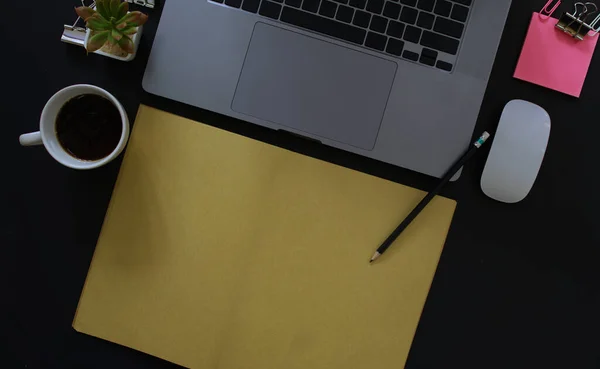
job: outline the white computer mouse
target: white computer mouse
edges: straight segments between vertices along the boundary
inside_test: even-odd
[[[539,106],[523,100],[512,100],[504,108],[481,179],[481,188],[486,195],[496,200],[507,203],[515,203],[524,199],[532,188],[542,163],[550,135],[551,121],[547,112]]]

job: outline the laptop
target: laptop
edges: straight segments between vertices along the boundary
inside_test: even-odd
[[[169,0],[165,3],[142,85],[147,92],[270,128],[289,132],[341,149],[440,178],[469,145],[509,9],[511,0]]]

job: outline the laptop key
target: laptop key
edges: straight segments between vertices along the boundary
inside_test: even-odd
[[[438,60],[436,64],[436,67],[443,70],[447,71],[451,71],[453,66],[452,64],[444,61]]]
[[[371,20],[370,29],[384,34],[387,27],[388,20],[387,19],[380,16],[374,15]]]
[[[435,17],[433,14],[421,11],[419,15],[417,22],[417,26],[427,29],[431,29],[433,25]]]
[[[386,49],[386,52],[397,56],[401,56],[404,45],[404,42],[394,38],[389,38]]]
[[[364,9],[366,5],[367,1],[365,0],[350,0],[349,3],[350,6],[359,9]]]
[[[327,0],[323,0],[320,7],[319,12],[319,14],[332,18],[334,17],[337,9],[337,5],[333,2]]]
[[[339,5],[336,17],[336,19],[340,20],[344,22],[350,23],[352,20],[354,9],[351,8],[344,5]]]
[[[464,24],[455,21],[440,17],[439,16],[436,20],[434,27],[434,31],[450,36],[457,38],[461,38],[464,27]]]
[[[356,10],[354,15],[353,24],[354,24],[361,27],[367,28],[369,25],[371,17],[371,14],[360,10]]]
[[[363,29],[316,15],[308,13],[292,8],[284,7],[280,20],[286,23],[303,28],[322,33],[326,35],[348,41],[349,42],[361,45],[365,41],[366,31]]]
[[[383,15],[389,18],[393,19],[397,19],[399,16],[401,8],[401,5],[388,1],[387,1],[384,6]]]
[[[452,4],[448,1],[444,0],[438,0],[438,1],[433,12],[438,15],[445,16],[445,17],[449,16],[452,8]]]
[[[382,51],[383,51],[386,45],[387,37],[376,33],[370,32],[368,34],[365,42],[365,46]]]
[[[415,23],[417,19],[418,11],[414,9],[406,7],[405,6],[402,10],[400,17],[400,20],[406,23],[412,24],[416,24]]]
[[[399,38],[401,38],[404,32],[405,26],[403,23],[398,22],[394,21],[390,21],[387,31],[387,34],[394,37]]]
[[[384,4],[384,0],[368,0],[368,2],[366,8],[367,11],[377,14],[381,14]]]
[[[435,66],[436,61],[438,54],[438,52],[430,49],[424,48],[421,53],[421,55],[419,61],[420,63],[425,64],[431,66]]]
[[[472,0],[452,0],[452,1],[466,6],[470,6],[472,2]]]
[[[223,3],[223,0],[209,0],[212,2],[219,3]]]
[[[419,0],[418,3],[417,8],[421,10],[430,11],[432,11],[434,6],[435,0]]]
[[[436,59],[438,55],[438,52],[427,48],[423,48],[421,54],[421,56],[424,56],[430,58]]]
[[[276,3],[264,0],[263,0],[261,5],[260,7],[259,14],[273,19],[278,19],[281,11],[282,6]]]
[[[332,0],[334,1],[341,4],[348,4],[348,0]]]
[[[320,0],[304,0],[302,5],[302,9],[315,13],[318,11]]]
[[[400,0],[401,4],[407,5],[410,6],[414,6],[412,7],[416,6],[417,2],[417,0]]]
[[[465,7],[459,5],[455,5],[452,10],[451,17],[453,19],[462,22],[466,22],[468,15],[469,9]]]
[[[418,61],[419,57],[419,54],[408,50],[405,50],[402,55],[405,58],[414,61]]]
[[[301,6],[302,0],[285,0],[285,4],[291,6],[298,8]]]
[[[404,40],[418,44],[419,40],[421,36],[421,29],[418,28],[413,26],[407,26],[405,31],[404,34]]]
[[[425,56],[421,55],[419,61],[420,63],[431,66],[435,66],[436,60],[431,58],[429,58]]]
[[[241,10],[247,11],[252,13],[256,13],[258,10],[260,4],[260,0],[244,0],[244,1],[241,8],[243,9]]]
[[[421,39],[420,44],[427,47],[450,54],[456,55],[459,45],[459,41],[445,36],[428,31],[424,31]]]
[[[242,2],[242,0],[225,0],[225,4],[231,7],[238,8],[241,6]]]

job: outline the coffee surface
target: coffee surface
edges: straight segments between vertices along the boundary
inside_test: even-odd
[[[73,156],[82,160],[92,161],[102,159],[112,153],[119,143],[122,132],[122,123],[119,111],[112,102],[102,96],[90,94],[85,94],[74,97],[61,108],[57,117],[55,127],[58,139],[62,147]]]

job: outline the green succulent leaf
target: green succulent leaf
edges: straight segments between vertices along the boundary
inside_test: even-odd
[[[132,12],[128,13],[124,16],[115,22],[116,24],[120,24],[125,22],[125,23],[129,21],[135,17],[133,14],[135,12]]]
[[[126,52],[130,54],[132,54],[135,52],[134,47],[133,41],[127,36],[125,36],[119,40],[118,44],[121,49]]]
[[[120,23],[126,22],[128,26],[140,26],[144,24],[145,24],[148,19],[147,15],[138,11],[134,11],[129,13],[117,21],[116,24],[122,24]]]
[[[121,39],[123,36],[120,32],[115,29],[114,28],[111,32],[111,36],[117,41],[121,40]]]
[[[86,50],[89,52],[93,52],[99,49],[107,42],[110,32],[111,31],[103,31],[97,33],[89,39],[86,46]]]
[[[80,6],[81,7],[76,7],[75,10],[78,16],[82,18],[85,21],[89,20],[87,19],[89,18],[96,13],[96,11],[90,7]]]
[[[95,14],[88,18],[87,23],[86,22],[87,27],[95,31],[100,31],[109,30],[112,28],[111,24],[98,13]]]
[[[118,19],[119,9],[120,3],[121,5],[121,0],[111,0],[110,3],[110,15]]]
[[[121,33],[124,35],[132,35],[136,33],[137,33],[138,28],[134,26],[130,26],[132,27],[127,27],[121,30]]]
[[[112,33],[113,32],[109,31],[107,39],[107,43],[108,43],[112,45],[113,45],[117,44],[117,40],[116,40],[112,37]]]
[[[120,19],[126,15],[128,13],[129,9],[129,3],[127,2],[123,2],[119,5],[118,9],[118,13],[116,17],[116,19]]]
[[[108,12],[109,8],[109,4],[107,1],[103,0],[96,0],[96,8],[97,12],[101,14],[104,18],[109,19],[110,19],[110,15]]]

